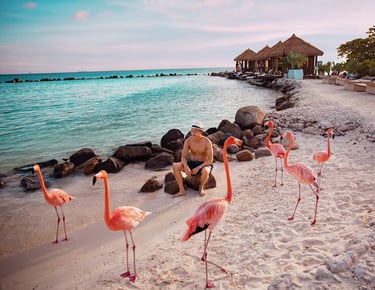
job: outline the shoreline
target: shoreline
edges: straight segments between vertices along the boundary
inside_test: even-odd
[[[226,214],[213,233],[209,248],[210,259],[225,266],[230,274],[225,275],[217,269],[209,267],[210,275],[217,287],[225,289],[264,289],[268,287],[275,290],[280,283],[287,287],[332,289],[355,288],[370,289],[375,286],[374,261],[375,217],[373,167],[375,144],[365,136],[374,136],[374,116],[375,102],[373,96],[362,93],[348,91],[313,80],[304,80],[296,95],[299,100],[295,107],[279,112],[271,112],[271,116],[281,119],[297,121],[303,118],[322,126],[333,125],[341,130],[349,127],[346,123],[359,122],[359,126],[332,140],[333,155],[324,167],[316,226],[310,226],[313,210],[314,200],[307,187],[302,186],[301,202],[293,222],[286,220],[295,206],[297,183],[285,173],[283,187],[271,188],[275,162],[272,157],[255,159],[249,162],[230,162],[234,198]],[[91,187],[89,178],[75,176],[74,184],[68,184],[71,177],[64,181],[60,180],[56,186],[63,185],[68,190],[86,189],[80,193],[80,198],[63,207],[67,218],[67,231],[72,240],[55,245],[51,244],[56,217],[52,208],[45,203],[42,194],[31,204],[23,197],[18,197],[14,204],[19,206],[2,217],[3,231],[9,228],[14,234],[9,241],[18,250],[11,255],[0,259],[0,274],[1,288],[30,288],[34,287],[64,289],[79,288],[102,289],[126,288],[139,289],[154,289],[199,288],[204,286],[204,266],[200,259],[203,249],[203,234],[198,234],[182,244],[181,237],[186,228],[185,221],[204,200],[224,196],[226,189],[224,169],[222,163],[215,163],[214,174],[218,181],[217,188],[207,190],[203,198],[195,191],[189,189],[185,197],[174,199],[162,190],[149,194],[138,193],[141,184],[150,177],[163,178],[166,172],[148,172],[136,164],[126,167],[119,173],[110,175],[110,184],[112,207],[129,204],[153,212],[134,232],[137,249],[137,267],[139,276],[135,284],[119,277],[124,268],[124,250],[123,235],[119,232],[110,232],[105,226],[103,220],[103,186]],[[319,135],[303,133],[296,128],[293,132],[301,149],[291,151],[290,162],[301,161],[312,167],[316,171],[317,167],[312,160],[312,152],[326,149],[326,138]],[[38,224],[38,241],[32,240]],[[349,262],[348,257],[356,257]]]

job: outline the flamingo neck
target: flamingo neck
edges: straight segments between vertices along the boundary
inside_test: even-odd
[[[40,170],[36,170],[36,171],[38,175],[41,187],[42,190],[46,199],[48,198],[49,194],[45,185],[43,176],[41,170],[39,169]]]
[[[267,134],[266,143],[266,147],[269,148],[270,148],[270,139],[273,132],[273,128],[274,127],[270,126],[270,130],[268,136]]]
[[[289,167],[288,163],[288,159],[289,153],[293,145],[293,138],[291,136],[287,135],[288,139],[289,139],[289,143],[288,148],[285,154],[284,161],[284,167],[287,168]]]
[[[228,201],[229,204],[231,202],[233,193],[232,190],[231,180],[229,167],[227,155],[227,149],[228,145],[226,143],[223,149],[223,158],[225,170],[226,175],[227,187],[227,195],[224,199]]]
[[[110,202],[109,189],[108,180],[106,176],[103,180],[104,180],[105,194],[105,204],[104,219],[107,225],[109,224],[110,218]]]

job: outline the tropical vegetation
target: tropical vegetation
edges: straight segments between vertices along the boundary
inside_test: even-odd
[[[351,74],[354,74],[360,77],[367,75],[375,76],[375,25],[369,29],[367,33],[368,37],[366,38],[359,38],[352,40],[340,45],[337,50],[338,52],[338,56],[345,59],[345,61],[341,63],[328,62],[319,67],[319,72],[325,72],[335,74],[339,74],[344,71],[346,71]]]

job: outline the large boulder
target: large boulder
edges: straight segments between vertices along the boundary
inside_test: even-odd
[[[184,179],[184,183],[186,186],[195,190],[199,190],[199,188],[201,180],[201,175],[196,175],[192,176],[186,176]],[[211,174],[210,174],[206,184],[205,183],[204,189],[216,188],[216,181],[215,177]]]
[[[240,138],[241,134],[241,129],[239,125],[235,123],[233,123],[227,120],[223,120],[219,125],[219,130],[225,133],[228,133],[237,138]]]
[[[67,176],[73,173],[74,171],[75,166],[73,162],[67,161],[66,162],[55,165],[53,175],[56,178],[62,178]]]
[[[140,192],[154,192],[163,187],[162,183],[159,181],[158,181],[156,177],[154,177],[150,179],[141,187]]]
[[[164,169],[164,168],[173,164],[174,159],[173,155],[165,152],[161,152],[163,153],[158,154],[154,157],[150,158],[145,164],[145,168],[148,169],[155,170],[159,170]]]
[[[141,145],[124,145],[126,146],[121,146],[117,149],[113,155],[113,157],[117,158],[125,162],[132,162],[148,160],[151,156],[152,154],[152,150],[149,146]]]
[[[69,159],[70,162],[74,163],[75,166],[79,166],[80,165],[86,161],[96,156],[95,152],[92,149],[88,148],[83,148],[81,149],[70,156]]]
[[[179,189],[177,182],[173,173],[171,172],[170,172],[165,175],[165,181],[164,192],[171,194],[174,194],[178,193]]]
[[[98,156],[94,156],[96,157],[93,157],[76,167],[77,170],[85,174],[85,175],[89,175],[95,172],[96,167],[101,161],[101,160]]]
[[[111,157],[107,159],[107,160],[96,165],[96,171],[104,170],[108,172],[109,173],[116,173],[122,170],[122,169],[125,165],[125,164],[122,160],[115,157]]]
[[[174,151],[178,149],[183,147],[184,135],[179,129],[170,129],[166,134],[162,136],[160,144],[161,146]]]
[[[236,112],[235,119],[235,123],[237,123],[243,130],[247,129],[251,129],[256,125],[262,125],[264,121],[265,116],[265,112],[260,108],[256,106],[247,106],[241,108]]]

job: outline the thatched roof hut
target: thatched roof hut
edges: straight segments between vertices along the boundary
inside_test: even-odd
[[[249,47],[234,59],[236,62],[236,71],[241,71],[239,70],[245,71],[250,70],[254,70],[254,62],[256,59],[256,53],[252,50]]]
[[[303,54],[301,55],[312,56],[319,56],[323,55],[323,51],[320,50],[314,46],[298,37],[294,34],[289,38],[283,42],[279,45],[275,45],[271,50],[268,55],[268,57],[281,57],[286,56],[290,53]]]
[[[323,51],[322,51],[314,46],[293,34],[292,36],[285,41],[279,41],[273,46],[271,48],[267,45],[256,53],[255,56],[253,51],[249,49],[245,51],[235,59],[236,63],[236,69],[240,61],[254,62],[254,65],[246,66],[246,68],[251,68],[255,70],[265,71],[268,72],[270,68],[274,72],[279,70],[279,62],[280,58],[285,57],[289,54],[292,53],[305,55],[307,57],[307,61],[304,67],[304,74],[313,74],[315,67],[317,63],[317,57],[323,55]],[[246,51],[251,51],[251,53],[246,53]]]

